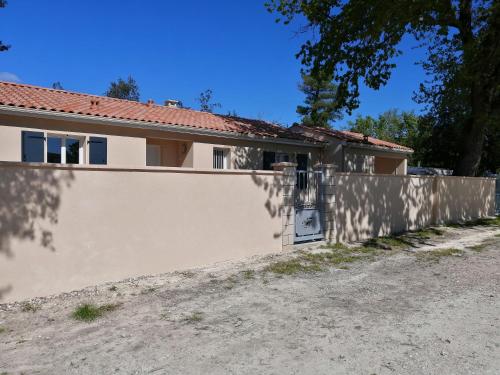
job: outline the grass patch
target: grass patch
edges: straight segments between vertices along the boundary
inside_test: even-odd
[[[466,227],[479,226],[500,226],[500,216],[497,216],[493,218],[483,218],[467,221],[463,223],[450,223],[446,224],[446,226],[456,228]]]
[[[99,306],[92,304],[89,303],[78,306],[72,314],[72,317],[77,320],[82,321],[90,322],[95,320],[100,317],[101,317],[105,314],[115,310],[119,307],[119,304],[106,304]]]
[[[480,244],[468,247],[467,248],[475,252],[481,252],[485,249],[488,244],[486,243],[482,243],[484,244]]]
[[[29,302],[23,302],[21,306],[21,311],[24,312],[31,312],[33,313],[39,310],[40,308],[40,307],[33,304]]]
[[[500,238],[500,233],[498,234],[497,234],[494,236]]]
[[[317,271],[321,271],[321,267],[314,265],[309,265],[305,264],[299,259],[290,259],[292,260],[274,262],[264,268],[264,271],[270,272],[281,275],[291,275],[299,273],[305,273]]]
[[[444,231],[436,228],[424,228],[426,229],[422,229],[408,233],[408,235],[418,237],[416,238],[424,239],[428,239],[434,236],[442,236],[444,233]]]
[[[408,239],[402,236],[387,236],[383,237],[373,238],[366,241],[363,246],[370,248],[379,248],[389,250],[396,248],[400,248],[409,246],[413,245],[408,240]]]
[[[183,321],[189,323],[195,323],[203,321],[204,315],[202,312],[197,311],[195,312],[194,312],[190,315],[183,318]]]
[[[340,244],[327,245],[322,248],[330,250],[316,253],[304,252],[300,252],[298,256],[290,260],[274,262],[264,268],[264,272],[271,272],[280,275],[292,275],[300,273],[309,273],[322,271],[328,267],[334,266],[338,267],[345,264],[363,260],[372,259],[374,255],[378,254],[379,250],[372,247],[350,247]]]
[[[441,258],[451,256],[459,256],[465,253],[461,250],[454,248],[446,248],[444,249],[437,249],[437,250],[417,252],[415,255],[416,255],[417,259],[424,261],[436,262],[436,263],[440,261]]]
[[[1,334],[7,331],[7,329],[5,327],[1,327],[0,325],[0,334]]]
[[[253,270],[244,270],[242,273],[243,278],[246,280],[250,280],[255,278],[255,271]]]

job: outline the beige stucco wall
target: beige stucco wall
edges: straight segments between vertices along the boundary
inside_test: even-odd
[[[436,223],[440,223],[463,221],[486,216],[493,216],[495,213],[495,180],[491,178],[480,178],[443,176],[441,177],[436,177],[437,182],[436,213]]]
[[[335,199],[336,203],[334,240],[342,242],[359,240],[417,229],[433,224],[440,224],[446,222],[455,222],[494,215],[495,183],[494,179],[478,178],[407,176],[383,175],[369,175],[340,173],[335,175]]]
[[[281,234],[282,222],[280,207],[282,199],[279,187],[282,177],[281,172],[222,172],[157,168],[134,170],[82,167],[57,169],[19,164],[0,163],[0,289],[10,286],[10,290],[3,298],[8,301],[78,289],[101,282],[117,280],[129,277],[173,271],[253,255],[280,251],[282,246]]]
[[[432,178],[424,177],[409,177],[385,175],[342,174],[336,174],[336,240],[341,242],[358,240],[395,233],[418,228],[428,225],[432,219]]]

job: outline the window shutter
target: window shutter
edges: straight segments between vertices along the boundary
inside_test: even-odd
[[[89,164],[107,165],[107,138],[101,137],[89,137]]]
[[[22,131],[22,162],[44,162],[44,133],[42,132]]]

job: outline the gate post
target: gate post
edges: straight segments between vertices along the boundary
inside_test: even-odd
[[[281,209],[282,223],[282,250],[291,250],[294,244],[295,226],[295,197],[296,171],[297,164],[289,162],[282,162],[280,163],[274,163],[271,165],[275,171],[281,171],[283,174],[282,187],[282,205]]]
[[[317,164],[314,169],[322,172],[320,199],[320,213],[323,223],[324,240],[328,242],[335,242],[335,221],[336,209],[335,186],[334,174],[335,170],[335,164]]]

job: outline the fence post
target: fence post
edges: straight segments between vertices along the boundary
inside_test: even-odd
[[[296,171],[297,163],[283,162],[280,163],[274,163],[271,165],[275,171],[279,171],[283,172],[282,191],[282,206],[281,210],[282,222],[282,250],[291,250],[294,244],[295,226],[295,195]]]
[[[322,172],[320,199],[320,204],[319,208],[322,221],[324,237],[325,241],[330,242],[335,241],[335,219],[336,213],[335,180],[334,176],[335,168],[335,164],[317,164],[314,169]]]

